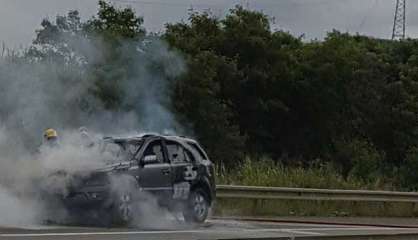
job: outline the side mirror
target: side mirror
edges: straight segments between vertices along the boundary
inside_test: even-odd
[[[142,162],[143,165],[157,163],[158,161],[157,156],[155,155],[148,155],[144,157],[141,162]]]

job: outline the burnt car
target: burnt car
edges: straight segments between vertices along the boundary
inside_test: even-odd
[[[215,190],[214,167],[206,153],[196,140],[179,136],[169,136],[154,134],[139,135],[141,136],[119,138],[111,137],[104,138],[100,147],[107,162],[106,168],[97,170],[77,179],[72,185],[68,193],[63,200],[65,207],[72,212],[95,211],[99,214],[105,214],[114,222],[129,224],[139,213],[134,209],[149,197],[154,198],[159,207],[164,207],[172,211],[181,211],[186,222],[203,223],[207,217],[215,199]]]

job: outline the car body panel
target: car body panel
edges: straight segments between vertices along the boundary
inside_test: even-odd
[[[119,176],[127,177],[134,180],[138,189],[138,192],[142,191],[150,193],[158,198],[158,202],[162,205],[168,205],[175,203],[187,201],[190,193],[194,188],[199,187],[205,190],[209,198],[211,204],[213,199],[215,199],[215,187],[214,170],[212,162],[208,159],[207,155],[196,141],[189,138],[174,136],[165,136],[152,134],[144,135],[126,138],[105,138],[106,143],[127,144],[138,144],[138,148],[133,155],[124,161],[109,165],[105,168],[92,173],[92,177],[82,181],[82,184],[75,186],[68,196],[63,199],[64,204],[70,208],[77,207],[83,208],[98,207],[106,207],[112,204],[111,178]],[[145,155],[152,153],[159,154],[159,161],[155,163],[144,163]],[[178,149],[184,152],[184,159],[179,162],[176,155],[169,148],[173,145],[178,145]],[[161,145],[161,148],[153,148]]]

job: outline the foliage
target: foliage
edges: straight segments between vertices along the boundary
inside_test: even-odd
[[[405,162],[401,167],[399,171],[400,181],[400,185],[405,189],[410,189],[417,190],[418,188],[418,148],[416,147],[412,147],[408,152],[406,156]]]
[[[249,184],[290,185],[282,178],[288,178],[295,181],[294,185],[319,187],[329,185],[346,188],[344,181],[356,179],[352,186],[366,185],[378,178],[392,180],[407,188],[415,188],[418,180],[414,172],[418,139],[418,41],[411,39],[396,41],[383,40],[333,31],[323,40],[306,42],[283,31],[272,31],[268,16],[260,12],[248,10],[236,5],[222,20],[206,12],[200,13],[192,12],[187,22],[169,23],[161,36],[147,34],[142,26],[143,20],[130,8],[119,8],[100,0],[98,15],[82,23],[77,11],[72,11],[66,16],[58,16],[55,22],[45,20],[26,56],[33,61],[52,61],[75,65],[87,65],[86,71],[79,73],[95,84],[88,90],[105,109],[121,111],[142,107],[126,103],[125,98],[127,94],[122,86],[136,72],[136,60],[128,54],[137,50],[139,44],[164,40],[175,51],[182,55],[187,71],[173,77],[164,71],[166,66],[157,61],[145,67],[152,69],[152,74],[161,75],[169,89],[162,94],[169,97],[169,107],[174,113],[176,118],[201,141],[214,161],[232,171],[238,171],[238,180]],[[100,44],[106,49],[98,61],[95,54],[77,52],[73,45],[82,46],[84,40]],[[318,161],[332,167],[309,170]],[[306,179],[300,181],[292,176],[300,174],[302,168]],[[243,156],[250,156],[254,161],[243,161]],[[262,156],[268,156],[271,162],[262,161]],[[244,167],[236,168],[241,162]],[[142,57],[153,58],[151,54]],[[84,107],[88,112],[92,107]]]
[[[226,103],[227,110],[233,115],[229,124],[238,124],[240,136],[246,136],[245,146],[242,150],[245,154],[256,157],[266,155],[288,166],[297,165],[309,166],[317,159],[333,163],[338,171],[346,177],[353,176],[366,180],[382,175],[392,176],[396,168],[403,164],[407,150],[416,144],[418,104],[414,62],[417,45],[415,40],[395,41],[387,41],[333,31],[322,41],[303,42],[283,31],[274,32],[270,30],[268,17],[262,13],[246,10],[238,6],[223,19],[219,19],[207,13],[190,15],[190,23],[168,24],[164,37],[172,46],[181,50],[192,61],[198,59],[203,52],[209,52],[233,66],[218,80],[220,89],[217,96],[220,101]],[[194,72],[193,66],[189,66],[189,73]]]
[[[247,158],[239,167],[229,171],[218,169],[217,174],[218,182],[225,184],[248,185],[260,186],[283,187],[310,188],[316,188],[323,189],[327,188],[334,189],[380,189],[385,187],[379,182],[377,178],[364,180],[353,176],[346,179],[330,164],[325,164],[317,166],[313,166],[308,168],[300,167],[288,167],[264,157],[262,160],[256,161]]]
[[[90,33],[104,35],[105,38],[133,39],[137,39],[145,35],[145,31],[142,26],[143,22],[143,17],[137,17],[136,14],[132,8],[119,9],[103,0],[100,0],[98,4],[99,4],[99,10],[97,16],[92,18],[84,25],[85,31]]]
[[[358,179],[361,179],[365,181],[369,181],[375,179],[379,174],[379,167],[383,162],[384,156],[381,155],[371,143],[363,140],[354,139],[349,142],[342,141],[336,142],[336,161],[345,168],[341,172],[346,176],[352,176]]]

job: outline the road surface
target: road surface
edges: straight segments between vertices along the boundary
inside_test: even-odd
[[[70,240],[74,239],[87,240],[135,240],[139,239],[144,240],[149,239],[154,240],[158,239],[179,240],[218,239],[260,239],[264,238],[273,239],[324,239],[322,238],[333,236],[331,239],[340,239],[338,236],[345,236],[342,239],[418,239],[418,228],[383,227],[367,226],[350,226],[326,224],[319,224],[252,222],[243,222],[231,220],[211,220],[207,223],[200,226],[191,226],[180,223],[174,223],[169,226],[165,224],[164,228],[157,228],[153,229],[148,226],[147,228],[140,227],[132,228],[103,228],[81,227],[49,226],[29,226],[17,228],[5,227],[0,228],[0,240],[10,239],[21,240]],[[392,238],[383,238],[383,235],[390,235]],[[374,235],[376,238],[369,238]]]

